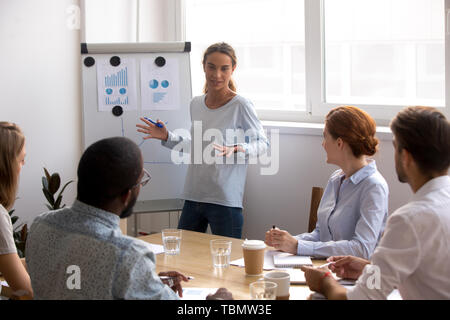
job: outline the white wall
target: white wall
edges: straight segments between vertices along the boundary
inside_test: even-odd
[[[15,204],[16,213],[20,218],[19,222],[29,222],[40,213],[46,210],[41,181],[44,166],[52,172],[59,172],[63,182],[76,178],[76,167],[81,153],[80,91],[79,64],[80,58],[79,31],[69,29],[67,23],[71,16],[66,10],[79,1],[61,0],[1,0],[0,5],[0,69],[2,73],[0,84],[2,95],[0,106],[0,119],[17,123],[25,133],[27,154],[25,166],[22,171],[17,200]],[[66,188],[62,202],[70,205],[75,197],[76,191],[75,183]]]

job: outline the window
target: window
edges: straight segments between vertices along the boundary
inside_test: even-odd
[[[237,50],[238,66],[234,75],[239,93],[253,101],[262,119],[281,120],[323,119],[324,115],[333,107],[344,104],[356,105],[366,110],[378,120],[389,120],[405,105],[425,105],[445,108],[446,99],[445,12],[445,0],[188,0],[184,0],[186,41],[192,41],[192,78],[194,95],[200,94],[204,83],[204,77],[201,65],[202,52],[213,42],[226,41]]]
[[[204,50],[213,43],[225,41],[234,47],[238,60],[238,66],[234,74],[237,89],[240,94],[250,99],[258,109],[305,111],[305,55],[304,10],[305,6],[303,0],[185,0],[186,16],[186,39],[192,43],[191,59],[192,63],[192,82],[194,95],[201,94],[204,83],[204,76],[201,62]]]

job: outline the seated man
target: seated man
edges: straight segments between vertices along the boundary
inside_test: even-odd
[[[155,272],[155,255],[145,242],[122,234],[119,225],[120,219],[130,216],[141,188],[150,180],[150,176],[143,168],[143,161],[141,151],[135,143],[126,138],[117,137],[101,140],[91,145],[82,155],[78,168],[77,199],[71,207],[45,213],[36,218],[30,229],[27,242],[27,261],[35,299],[178,299],[176,292],[182,294],[181,281],[188,281],[185,276],[175,271],[159,273],[175,277],[175,281],[171,281],[171,288],[164,284]],[[222,298],[230,298],[230,293],[224,289],[217,293]]]
[[[412,200],[389,216],[384,234],[370,261],[350,256],[331,257],[327,260],[334,262],[329,268],[342,278],[358,279],[355,286],[347,290],[331,277],[327,269],[302,268],[310,288],[323,294],[329,299],[385,299],[397,287],[403,299],[450,299],[450,213],[450,178],[447,173],[450,163],[450,124],[443,114],[435,109],[423,107],[409,107],[400,112],[391,123],[391,128],[394,135],[395,165],[399,181],[408,183],[414,193]]]

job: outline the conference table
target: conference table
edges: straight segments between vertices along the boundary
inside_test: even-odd
[[[191,287],[200,288],[218,288],[223,287],[232,292],[234,300],[250,300],[249,284],[256,281],[263,276],[249,276],[245,274],[245,268],[231,265],[226,268],[217,268],[213,267],[210,249],[210,240],[215,239],[224,239],[232,241],[232,247],[230,261],[232,261],[243,257],[242,248],[241,246],[244,240],[184,230],[182,230],[182,237],[179,255],[168,255],[161,253],[156,255],[156,272],[169,271],[177,271],[187,276],[192,276],[195,278],[187,282],[183,282],[182,286],[187,288]],[[290,300],[304,300],[308,298],[312,292],[307,285],[296,285],[292,284],[290,288]],[[161,232],[147,236],[139,237],[139,239],[149,243],[162,245],[162,237]],[[315,267],[326,262],[323,260],[312,260]],[[274,250],[274,248],[269,247],[265,250]],[[265,273],[271,270],[264,270]]]

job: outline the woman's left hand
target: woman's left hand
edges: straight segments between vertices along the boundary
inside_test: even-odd
[[[225,146],[219,145],[214,143],[213,146],[214,149],[219,151],[220,153],[216,156],[223,156],[230,157],[235,153],[244,151],[242,147],[238,145],[236,146]]]

